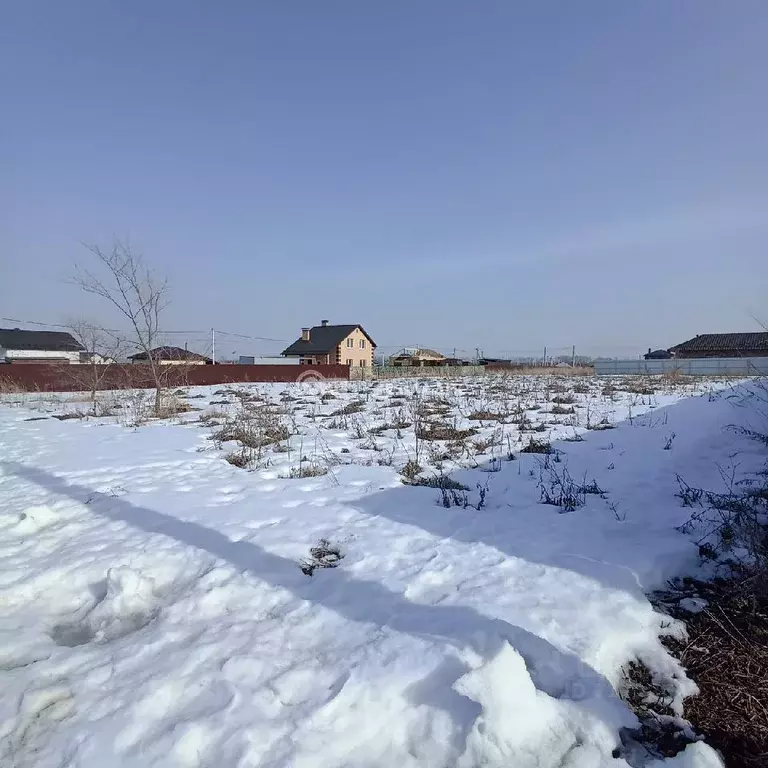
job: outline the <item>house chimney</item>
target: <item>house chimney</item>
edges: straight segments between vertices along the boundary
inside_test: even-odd
[[[302,341],[310,341],[310,328],[302,328],[301,331],[301,337]]]
[[[326,319],[325,319],[321,321],[322,328],[328,326],[329,321]]]

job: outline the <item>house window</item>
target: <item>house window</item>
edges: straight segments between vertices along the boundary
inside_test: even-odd
[[[362,338],[359,342],[359,348],[361,349],[365,349],[365,340],[363,339]]]
[[[361,359],[359,362],[360,367],[366,367],[366,361],[365,359]]]
[[[353,361],[351,361],[353,360],[348,358],[346,361],[346,365],[351,366]]]
[[[354,346],[354,339],[351,338],[351,337],[346,340],[346,344],[347,348],[353,348]]]

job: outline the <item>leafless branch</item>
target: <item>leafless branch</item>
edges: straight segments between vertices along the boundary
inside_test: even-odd
[[[83,244],[97,259],[99,268],[98,272],[76,267],[73,282],[86,292],[101,297],[109,303],[128,321],[131,333],[131,345],[146,355],[156,390],[155,408],[159,410],[163,383],[160,374],[160,366],[152,352],[158,341],[162,313],[168,304],[168,287],[167,280],[159,278],[147,267],[140,254],[134,252],[129,244],[116,240],[110,251],[104,251],[98,246]]]

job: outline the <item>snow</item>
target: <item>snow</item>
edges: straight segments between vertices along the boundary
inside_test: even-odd
[[[679,601],[679,607],[684,610],[690,613],[700,613],[708,607],[708,601],[702,598],[696,598],[692,597],[690,598],[684,598]]]
[[[683,625],[655,612],[645,595],[672,577],[698,567],[692,538],[675,531],[689,516],[676,497],[678,473],[691,485],[718,483],[715,465],[738,451],[749,464],[750,441],[725,426],[750,421],[744,386],[682,386],[650,396],[602,392],[603,379],[575,397],[576,415],[554,418],[549,407],[526,411],[534,423],[545,422],[550,441],[583,434],[581,442],[556,442],[558,460],[522,453],[506,461],[531,439],[512,425],[470,421],[466,415],[492,396],[485,385],[394,381],[375,384],[332,382],[238,387],[293,410],[290,450],[270,448],[248,472],[223,460],[235,444],[211,441],[213,427],[198,420],[224,396],[237,411],[237,398],[208,388],[188,389],[189,403],[205,410],[131,428],[125,417],[29,420],[85,408],[76,397],[16,396],[0,407],[0,712],[0,764],[16,768],[192,766],[336,767],[401,766],[627,768],[619,733],[639,723],[618,695],[625,663],[638,658],[676,693],[676,707],[696,689],[659,641],[660,632],[684,634]],[[368,426],[389,420],[417,390],[420,398],[444,396],[457,427],[477,426],[479,439],[504,431],[488,452],[472,451],[443,460],[422,445],[422,465],[438,466],[467,487],[468,506],[443,507],[436,488],[404,486],[398,471],[416,449],[414,428],[356,437],[360,424],[331,414],[350,402],[365,401],[359,416]],[[539,475],[563,469],[602,488],[572,512],[539,503]],[[707,768],[723,764],[709,746],[696,742],[675,758],[647,765]],[[343,554],[338,566],[303,574],[299,565],[321,538]],[[533,404],[552,383],[573,383],[574,378],[526,379],[510,397]],[[320,476],[289,478],[305,456],[329,469]],[[586,411],[592,424],[607,416],[616,429],[585,430]]]

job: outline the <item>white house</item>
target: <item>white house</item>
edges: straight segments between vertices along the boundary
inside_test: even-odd
[[[80,356],[84,349],[71,334],[65,332],[43,331],[32,331],[16,329],[0,329],[0,362],[11,363],[55,363],[76,364],[80,363]]]

